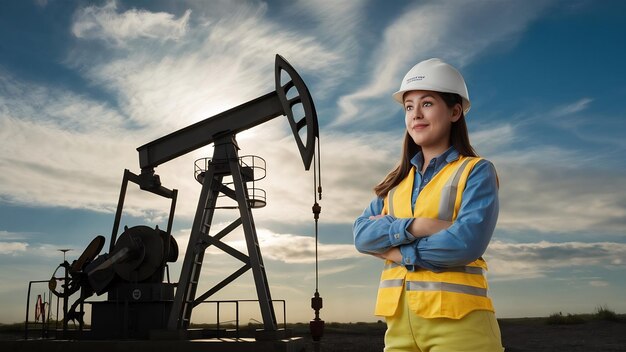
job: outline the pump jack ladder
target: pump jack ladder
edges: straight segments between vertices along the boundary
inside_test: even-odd
[[[193,308],[250,269],[252,270],[264,325],[264,331],[277,331],[277,323],[272,303],[269,287],[254,223],[244,178],[238,155],[236,142],[233,135],[216,139],[213,158],[203,178],[203,184],[179,282],[169,323],[170,328],[188,328]],[[244,263],[242,267],[201,295],[195,298],[205,250],[209,245],[214,245]],[[217,198],[220,192],[237,201],[240,217],[223,230],[214,236],[208,235],[216,205]],[[220,241],[223,237],[239,226],[243,226],[248,252],[248,256]],[[222,183],[223,177],[232,175],[234,190],[230,189]]]

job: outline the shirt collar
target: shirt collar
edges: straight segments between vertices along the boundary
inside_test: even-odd
[[[453,147],[455,146],[450,146],[447,150],[438,156],[433,159],[434,161],[435,169],[437,170],[449,163],[459,158],[459,152]],[[417,170],[421,170],[424,162],[423,154],[420,150],[411,160],[411,164],[415,166]]]

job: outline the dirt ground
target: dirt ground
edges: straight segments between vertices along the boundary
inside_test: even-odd
[[[500,321],[503,344],[506,352],[545,352],[549,351],[570,352],[615,352],[619,351],[626,352],[626,322],[591,321],[582,324],[562,325],[548,325],[544,323],[537,323],[520,320]],[[384,332],[378,330],[370,334],[326,333],[317,349],[309,340],[306,352],[320,351],[329,352],[381,352],[384,346],[383,339]]]
[[[522,322],[508,321],[500,321],[503,344],[508,352],[544,351],[591,352],[601,352],[626,351],[626,322],[594,321],[590,321],[582,324],[560,325],[529,324]]]
[[[592,320],[580,324],[560,325],[547,325],[544,320],[528,319],[505,319],[499,321],[504,345],[506,352],[545,352],[549,351],[570,352],[626,352],[626,320],[612,321]],[[365,328],[354,325],[348,328],[342,328],[328,329],[319,344],[314,344],[303,328],[295,336],[304,336],[305,340],[306,352],[322,351],[327,352],[379,352],[383,350],[384,323],[369,325]],[[22,333],[6,333],[0,332],[0,340],[11,340],[24,338]]]

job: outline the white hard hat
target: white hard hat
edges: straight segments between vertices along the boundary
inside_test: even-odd
[[[400,86],[400,90],[393,94],[393,97],[398,103],[403,104],[403,96],[407,91],[418,90],[428,90],[433,91],[459,94],[462,99],[462,105],[465,115],[469,110],[471,105],[467,88],[464,80],[461,74],[452,66],[437,58],[432,58],[420,62],[411,68],[405,76]]]

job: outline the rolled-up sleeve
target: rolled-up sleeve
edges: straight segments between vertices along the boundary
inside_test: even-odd
[[[442,268],[466,265],[483,255],[493,234],[496,224],[499,210],[498,195],[498,182],[494,166],[491,162],[483,159],[474,167],[469,176],[463,193],[461,206],[457,217],[453,224],[448,228],[417,241],[400,246],[404,265],[412,265],[435,271]]]
[[[393,247],[396,247],[413,242],[416,239],[406,230],[413,218],[397,218],[387,215],[377,219],[368,219],[372,216],[381,214],[383,206],[383,199],[379,197],[375,197],[370,204],[356,220],[353,226],[353,233],[355,246],[358,251],[362,253],[373,254],[382,253]]]

